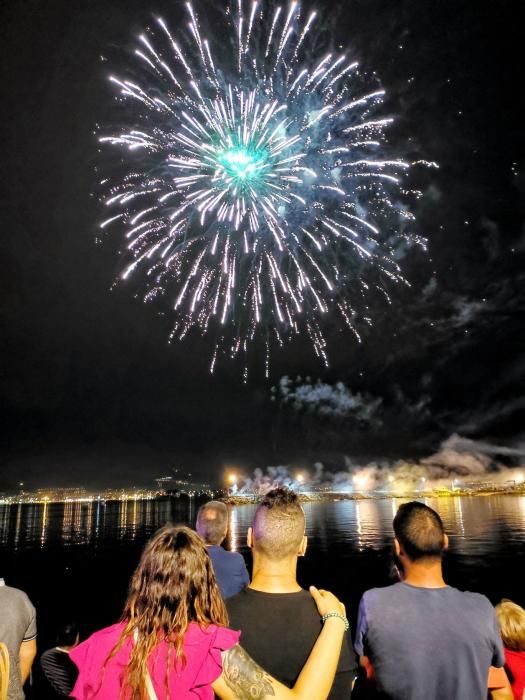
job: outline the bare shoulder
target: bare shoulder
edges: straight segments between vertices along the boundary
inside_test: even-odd
[[[263,700],[267,698],[275,697],[275,690],[272,677],[267,674],[247,653],[241,646],[237,645],[223,653],[223,677],[225,682],[229,689],[233,692],[235,697],[242,698],[249,698],[255,700]]]

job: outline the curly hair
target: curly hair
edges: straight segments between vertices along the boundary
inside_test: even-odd
[[[301,507],[299,499],[296,492],[284,486],[280,486],[274,488],[266,493],[259,505],[269,509],[274,508],[280,509],[278,508],[286,509],[290,507],[294,508]]]
[[[178,663],[185,664],[183,649],[184,637],[190,623],[194,622],[204,627],[213,624],[224,626],[228,625],[228,616],[215,577],[212,564],[203,541],[196,532],[185,526],[166,526],[157,532],[146,545],[138,565],[131,579],[128,596],[121,619],[125,625],[119,640],[109,655],[106,664],[131,637],[134,641],[121,691],[121,696],[135,700],[143,700],[146,694],[147,661],[152,651],[160,642],[169,644],[165,679],[167,694],[170,667]]]

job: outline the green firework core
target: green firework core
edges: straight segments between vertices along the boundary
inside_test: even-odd
[[[242,147],[233,147],[219,154],[217,160],[224,170],[227,177],[231,177],[239,186],[248,186],[253,184],[258,178],[266,163],[267,155],[265,150],[252,150]]]

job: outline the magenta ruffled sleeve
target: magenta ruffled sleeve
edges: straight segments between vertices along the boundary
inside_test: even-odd
[[[79,672],[75,685],[69,696],[78,700],[85,700],[89,698],[97,698],[97,700],[108,700],[112,698],[118,698],[120,694],[120,677],[129,657],[130,645],[128,641],[105,669],[107,658],[119,639],[123,628],[123,624],[117,624],[94,633],[90,638],[71,650],[70,657],[77,667]]]
[[[196,697],[200,700],[207,700],[210,696],[210,686],[222,674],[222,652],[227,651],[239,643],[240,631],[236,631],[223,627],[216,627],[210,636],[208,652],[195,678],[192,690]]]
[[[70,697],[82,700],[94,692],[93,681],[92,658],[93,655],[90,640],[87,640],[70,651],[70,659],[74,662],[77,667],[79,672],[73,689],[70,694]]]

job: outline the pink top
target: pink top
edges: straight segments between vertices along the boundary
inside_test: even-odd
[[[179,663],[169,672],[169,698],[180,700],[213,700],[214,695],[211,685],[222,673],[222,651],[230,649],[238,643],[240,632],[213,625],[203,629],[194,623],[190,623],[184,639],[184,652],[187,664],[182,668]],[[120,698],[121,680],[129,659],[133,641],[129,638],[116,655],[106,665],[106,659],[116,644],[124,627],[122,622],[96,632],[70,652],[70,657],[79,669],[79,675],[70,696],[79,700],[115,700]],[[168,646],[162,642],[151,653],[148,663],[149,671],[158,700],[167,700],[165,681],[167,653]],[[124,698],[130,697],[126,692]]]

